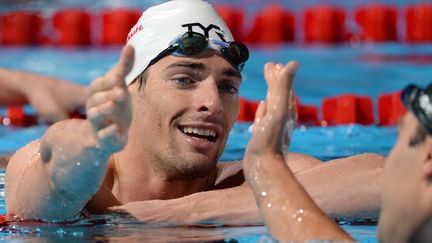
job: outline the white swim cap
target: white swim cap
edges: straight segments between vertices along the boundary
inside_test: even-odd
[[[208,38],[213,38],[228,42],[234,41],[233,37],[224,21],[210,4],[203,0],[174,0],[147,9],[129,33],[127,39],[127,45],[133,46],[135,50],[135,60],[131,71],[126,78],[126,84],[128,85],[144,71],[148,67],[149,63],[163,51],[177,38],[189,31],[200,33],[204,35]]]

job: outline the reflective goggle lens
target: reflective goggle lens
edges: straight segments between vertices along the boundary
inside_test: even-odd
[[[178,52],[184,55],[189,55],[187,56],[195,55],[201,52],[205,49],[209,47],[209,42],[218,45],[223,56],[234,66],[241,71],[249,57],[249,52],[247,48],[243,43],[237,42],[225,42],[208,39],[203,35],[199,33],[193,32],[186,33],[173,44],[171,48],[173,52]]]

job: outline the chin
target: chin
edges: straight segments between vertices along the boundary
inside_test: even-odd
[[[194,179],[204,177],[209,175],[215,168],[218,160],[218,156],[211,157],[201,154],[192,153],[188,153],[181,156],[177,156],[176,161],[174,165],[178,174],[185,179]]]

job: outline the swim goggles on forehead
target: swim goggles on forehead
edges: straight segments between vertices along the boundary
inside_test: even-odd
[[[406,108],[412,112],[416,116],[420,122],[427,130],[432,135],[432,84],[430,84],[425,90],[413,84],[410,84],[402,90],[401,99]]]
[[[163,51],[155,58],[150,62],[149,66],[155,63],[164,57],[172,54],[178,56],[192,56],[197,54],[203,51],[208,48],[219,50],[227,61],[237,69],[241,72],[245,64],[249,57],[249,52],[247,46],[240,42],[226,42],[212,38],[207,38],[203,35],[199,33],[190,31],[191,32],[187,32],[173,42],[168,48]]]

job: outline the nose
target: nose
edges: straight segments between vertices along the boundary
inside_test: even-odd
[[[216,83],[214,82],[209,82],[207,83],[203,82],[200,87],[199,91],[196,95],[197,104],[197,108],[199,112],[204,112],[213,115],[217,114],[222,113],[223,109],[223,105],[222,104],[220,95],[219,90]]]

